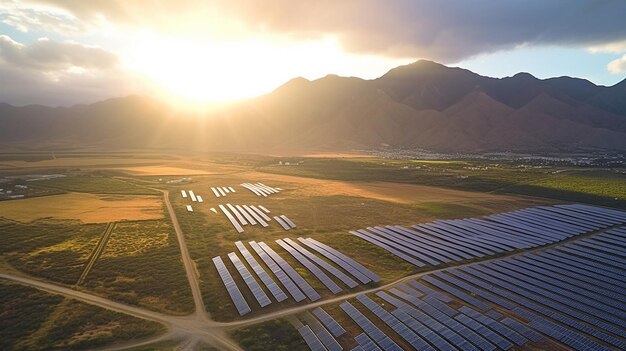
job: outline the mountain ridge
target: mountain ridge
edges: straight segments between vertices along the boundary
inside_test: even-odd
[[[243,102],[201,118],[192,117],[146,97],[134,96],[69,107],[51,107],[32,105],[22,107],[0,104],[0,147],[52,147],[151,148],[168,147],[216,151],[273,152],[342,151],[383,147],[421,148],[445,152],[626,150],[626,79],[610,87],[599,86],[581,78],[561,77],[541,79],[524,72],[506,78],[494,78],[482,76],[463,68],[449,67],[430,61],[421,60],[410,64],[393,68],[379,78],[368,80],[330,75],[314,80],[299,77],[292,79],[268,94]]]

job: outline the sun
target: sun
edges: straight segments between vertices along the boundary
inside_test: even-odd
[[[201,104],[230,102],[254,97],[270,92],[289,80],[299,76],[311,79],[323,77],[330,72],[341,75],[378,76],[393,66],[406,61],[402,59],[393,60],[388,58],[363,55],[350,55],[343,51],[336,38],[326,37],[296,41],[283,38],[269,38],[261,36],[227,41],[213,41],[200,38],[190,38],[151,36],[139,40],[140,44],[128,49],[125,61],[126,68],[145,77],[152,89],[176,102]]]

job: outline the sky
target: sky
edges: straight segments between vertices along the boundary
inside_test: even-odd
[[[423,0],[325,0],[307,1],[285,0],[177,0],[173,1],[129,0],[0,0],[0,101],[16,105],[39,104],[58,106],[86,103],[132,94],[145,95],[180,103],[218,103],[249,98],[267,93],[296,76],[314,80],[329,74],[374,79],[397,66],[424,59],[469,69],[479,74],[495,77],[511,76],[521,71],[543,78],[565,75],[587,79],[597,84],[610,86],[626,78],[626,0],[472,0],[427,1]]]

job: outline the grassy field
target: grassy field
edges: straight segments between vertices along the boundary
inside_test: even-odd
[[[34,276],[65,284],[75,284],[91,252],[95,246],[106,226],[105,224],[83,224],[77,221],[61,220],[39,220],[29,223],[11,223],[2,228],[3,235],[0,235],[0,252],[4,260],[19,270]]]
[[[38,330],[55,308],[64,299],[59,296],[47,294],[34,289],[0,280],[0,305],[3,307],[0,311],[0,349],[5,350],[23,350],[19,343],[28,338],[32,334]]]
[[[126,303],[145,307],[154,310],[177,314],[187,314],[193,311],[193,301],[183,266],[175,233],[168,219],[122,222],[117,224],[101,256],[95,264],[83,284],[84,288],[95,292],[106,297]]]
[[[79,350],[90,349],[113,343],[118,343],[152,336],[165,332],[165,327],[157,323],[145,321],[122,314],[113,312],[57,296],[44,293],[32,288],[0,281],[0,300],[2,304],[2,314],[0,320],[0,350]]]
[[[326,179],[350,181],[380,181],[417,184],[482,192],[507,193],[543,197],[566,201],[579,201],[614,207],[626,208],[626,201],[622,184],[626,181],[626,175],[609,170],[579,167],[539,166],[473,161],[463,161],[429,162],[410,160],[393,160],[369,158],[357,159],[302,159],[300,165],[284,166],[267,162],[257,164],[257,170],[263,172]]]
[[[309,350],[303,339],[292,325],[283,319],[279,319],[236,330],[233,334],[234,338],[238,341],[243,348],[248,351],[262,351],[266,350],[287,351]]]
[[[73,192],[81,192],[95,194],[117,194],[140,195],[159,195],[159,193],[133,181],[119,179],[108,176],[101,176],[86,175],[82,176],[71,176],[39,181],[38,184],[39,186]]]

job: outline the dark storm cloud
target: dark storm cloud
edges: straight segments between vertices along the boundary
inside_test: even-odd
[[[491,0],[450,0],[446,1],[402,0],[381,1],[365,0],[333,1],[329,0],[307,1],[278,0],[270,1],[235,0],[219,1],[178,0],[174,1],[60,1],[49,0],[45,2],[61,7],[84,19],[105,17],[110,21],[131,24],[135,21],[143,26],[160,26],[169,18],[175,18],[177,13],[190,11],[211,13],[220,9],[243,20],[251,30],[308,37],[332,34],[337,36],[346,51],[400,57],[421,57],[446,62],[455,62],[477,54],[513,48],[519,45],[536,45],[585,46],[602,44],[626,39],[626,0],[601,0],[595,1],[573,0]]]

